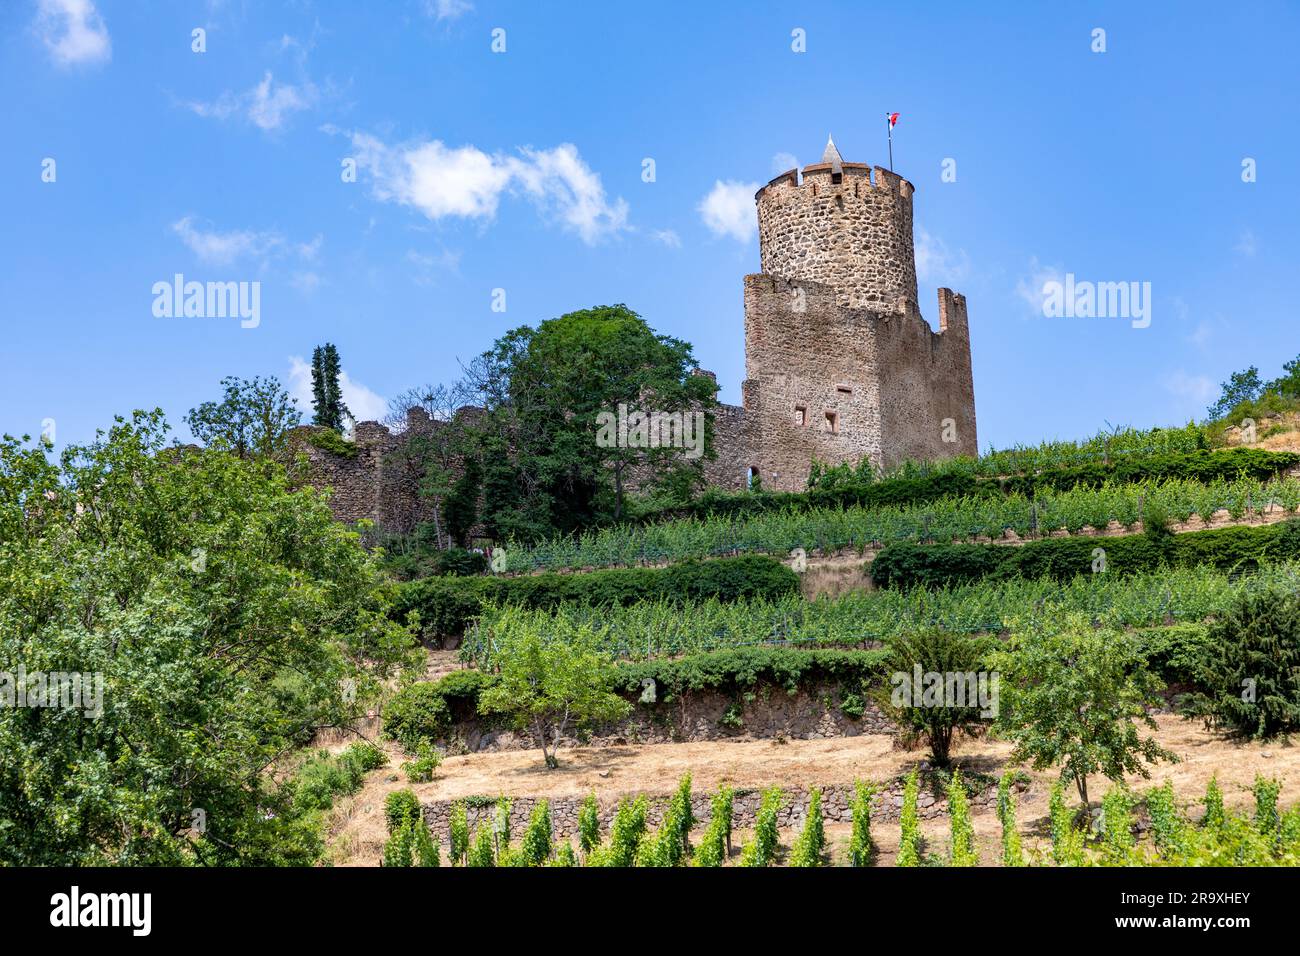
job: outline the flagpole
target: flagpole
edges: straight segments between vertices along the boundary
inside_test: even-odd
[[[887,130],[889,149],[889,168],[892,173],[892,127],[891,114],[887,113],[886,115],[887,125]]]

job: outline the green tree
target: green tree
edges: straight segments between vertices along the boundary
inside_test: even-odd
[[[1138,730],[1157,726],[1145,708],[1154,701],[1160,682],[1149,672],[1142,648],[1131,634],[1119,630],[1094,628],[1087,618],[1076,615],[1041,630],[1017,624],[1003,649],[993,653],[992,668],[1000,674],[1000,711],[996,728],[1014,744],[1012,759],[1042,769],[1059,764],[1062,778],[1073,780],[1086,807],[1088,803],[1087,777],[1098,772],[1117,783],[1131,772],[1149,776],[1145,763],[1177,758]]]
[[[341,365],[337,349],[331,342],[314,348],[312,366],[312,382],[314,417],[313,424],[342,433],[351,414],[343,400],[340,383]]]
[[[1188,700],[1188,711],[1203,717],[1209,723],[1262,739],[1300,729],[1300,594],[1282,589],[1253,594],[1245,593],[1211,625],[1203,658],[1199,665],[1199,684],[1205,689]]]
[[[1212,421],[1225,417],[1239,404],[1257,399],[1264,389],[1257,367],[1251,366],[1247,370],[1232,373],[1228,381],[1222,384],[1222,391],[1220,397],[1208,410],[1208,416]]]
[[[953,737],[958,730],[979,725],[983,719],[977,688],[989,645],[986,640],[935,629],[929,629],[892,638],[889,643],[885,671],[892,674],[891,687],[880,694],[880,706],[905,727],[922,736],[929,745],[933,762],[940,767],[948,767]],[[918,686],[917,674],[922,677]]]
[[[286,450],[289,431],[301,423],[301,415],[294,401],[274,377],[246,379],[227,377],[220,382],[225,392],[221,401],[207,401],[189,411],[184,417],[196,439],[205,445],[228,450],[241,457],[282,458]]]
[[[91,865],[306,863],[321,849],[293,809],[293,788],[270,773],[276,762],[323,727],[340,726],[363,715],[388,667],[409,658],[412,636],[387,618],[386,585],[355,533],[336,522],[324,500],[309,488],[295,491],[281,465],[245,460],[218,449],[167,448],[162,412],[121,417],[89,446],[67,448],[57,464],[10,436],[0,440],[0,661],[29,673],[76,672],[103,691],[84,708],[0,706],[0,864]]]
[[[528,623],[523,614],[509,611],[496,621],[494,633],[494,661],[499,669],[498,680],[480,695],[478,707],[483,714],[500,713],[511,718],[518,729],[530,731],[542,751],[547,768],[557,767],[556,751],[569,728],[623,718],[632,708],[628,702],[610,690],[613,661],[600,647],[597,631],[587,623],[566,633],[564,641],[549,639]]]
[[[1270,381],[1266,386],[1266,390],[1274,392],[1284,398],[1291,399],[1300,399],[1300,355],[1296,358],[1282,365],[1283,374],[1277,379]]]
[[[707,426],[700,457],[688,457],[677,447],[638,447],[600,440],[602,415],[617,415],[620,404],[630,411],[688,414],[715,405],[715,383],[695,373],[689,344],[654,332],[642,318],[622,304],[581,310],[507,333],[466,369],[468,386],[483,414],[484,521],[495,537],[531,538],[555,530],[566,532],[590,526],[606,515],[621,517],[631,472],[645,473],[655,482],[680,486],[683,472],[701,484],[703,459],[712,453]]]

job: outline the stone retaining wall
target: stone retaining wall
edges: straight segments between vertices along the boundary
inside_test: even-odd
[[[846,783],[821,787],[823,817],[827,823],[851,823],[854,788]],[[898,822],[902,806],[904,781],[896,778],[873,796],[871,813],[872,823]],[[584,797],[568,797],[549,800],[554,837],[564,839],[577,834],[579,813]],[[810,787],[799,787],[785,792],[777,824],[782,829],[801,826],[808,812]],[[929,819],[946,816],[948,809],[942,786],[937,779],[925,776],[918,799],[919,817]],[[760,790],[736,790],[733,802],[733,828],[740,831],[753,828],[762,797]],[[450,816],[457,801],[430,801],[423,805],[424,818],[436,838],[446,844],[448,837]],[[995,812],[997,784],[983,778],[966,779],[972,813]],[[467,816],[471,835],[481,826],[493,826],[497,800],[477,798],[467,801]],[[516,797],[511,800],[510,827],[513,839],[523,832],[538,800],[532,797]],[[652,828],[660,825],[672,794],[648,795],[647,824]],[[692,810],[697,822],[696,833],[710,821],[712,794],[699,793],[692,796]],[[618,805],[616,801],[600,801],[601,834],[607,834]]]
[[[705,691],[683,695],[676,701],[649,706],[637,704],[629,717],[615,725],[599,728],[593,735],[569,738],[561,746],[597,746],[746,739],[825,739],[873,734],[895,734],[898,728],[867,698],[861,718],[850,717],[842,709],[846,689],[835,683],[820,683],[790,694],[782,687],[760,683],[742,701],[729,694]],[[476,718],[457,723],[447,747],[453,752],[472,752],[531,749],[539,746],[531,733],[516,731]]]

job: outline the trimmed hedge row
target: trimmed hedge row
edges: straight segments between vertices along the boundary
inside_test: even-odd
[[[1273,525],[1252,527],[1232,527],[1179,534],[1147,533],[1116,537],[1076,537],[1043,539],[1018,546],[986,544],[892,544],[881,550],[867,568],[875,585],[882,588],[945,587],[971,583],[982,579],[1051,578],[1062,582],[1093,571],[1096,548],[1104,551],[1106,572],[1121,574],[1152,570],[1161,566],[1210,566],[1223,570],[1256,567],[1261,561],[1300,558],[1300,520],[1293,519]]]
[[[487,603],[514,605],[532,609],[548,609],[564,603],[581,603],[599,606],[625,606],[644,601],[695,601],[713,598],[725,602],[762,598],[774,599],[799,593],[799,576],[773,557],[751,555],[704,561],[690,560],[662,568],[605,569],[579,574],[548,573],[517,577],[432,577],[398,585],[393,612],[399,620],[407,621],[417,611],[426,637],[459,635]]]
[[[1149,480],[1183,479],[1207,483],[1217,480],[1232,480],[1243,476],[1257,480],[1266,480],[1300,464],[1300,454],[1248,448],[1236,448],[1212,452],[1166,453],[1135,459],[1122,458],[1109,464],[1098,462],[1054,469],[1031,475],[1018,475],[998,480],[1004,492],[1031,495],[1039,489],[1066,490],[1076,487],[1098,487],[1107,482],[1128,484]]]
[[[831,508],[904,506],[922,504],[948,497],[978,497],[1018,493],[1030,496],[1038,489],[1068,490],[1077,486],[1096,487],[1106,483],[1134,483],[1149,479],[1182,479],[1203,482],[1234,479],[1244,475],[1261,481],[1300,465],[1300,454],[1236,447],[1230,450],[1159,454],[1050,469],[996,479],[979,479],[967,474],[943,473],[926,477],[889,478],[867,484],[852,484],[829,490],[815,489],[804,492],[732,492],[708,491],[691,504],[647,511],[635,520],[642,523],[714,516],[738,517],[770,511]]]
[[[657,702],[666,704],[682,693],[710,690],[743,690],[765,681],[794,693],[801,685],[827,680],[861,684],[882,677],[886,650],[800,650],[768,647],[732,649],[678,658],[615,665],[611,689],[632,699],[640,698],[647,680],[655,681]],[[455,723],[475,716],[479,695],[496,681],[495,675],[475,670],[460,670],[433,682],[414,682],[398,690],[383,709],[383,734],[412,752],[420,742],[443,738]]]
[[[765,682],[795,693],[801,686],[832,681],[855,687],[884,686],[889,648],[866,650],[836,649],[806,650],[772,647],[730,649],[679,657],[615,665],[612,689],[632,700],[639,699],[649,681],[654,681],[656,704],[669,704],[684,694],[705,691],[741,692]],[[495,675],[475,670],[461,670],[433,682],[417,682],[403,687],[386,704],[383,714],[383,733],[412,752],[423,741],[443,739],[455,723],[475,717],[479,695],[496,681]],[[1168,683],[1194,683],[1206,654],[1208,629],[1202,624],[1179,624],[1174,626],[1141,628],[1136,633],[1154,673]]]

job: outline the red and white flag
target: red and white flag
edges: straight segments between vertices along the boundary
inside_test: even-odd
[[[894,112],[888,115],[889,121],[889,127],[892,129],[896,124],[900,115],[898,112]]]

